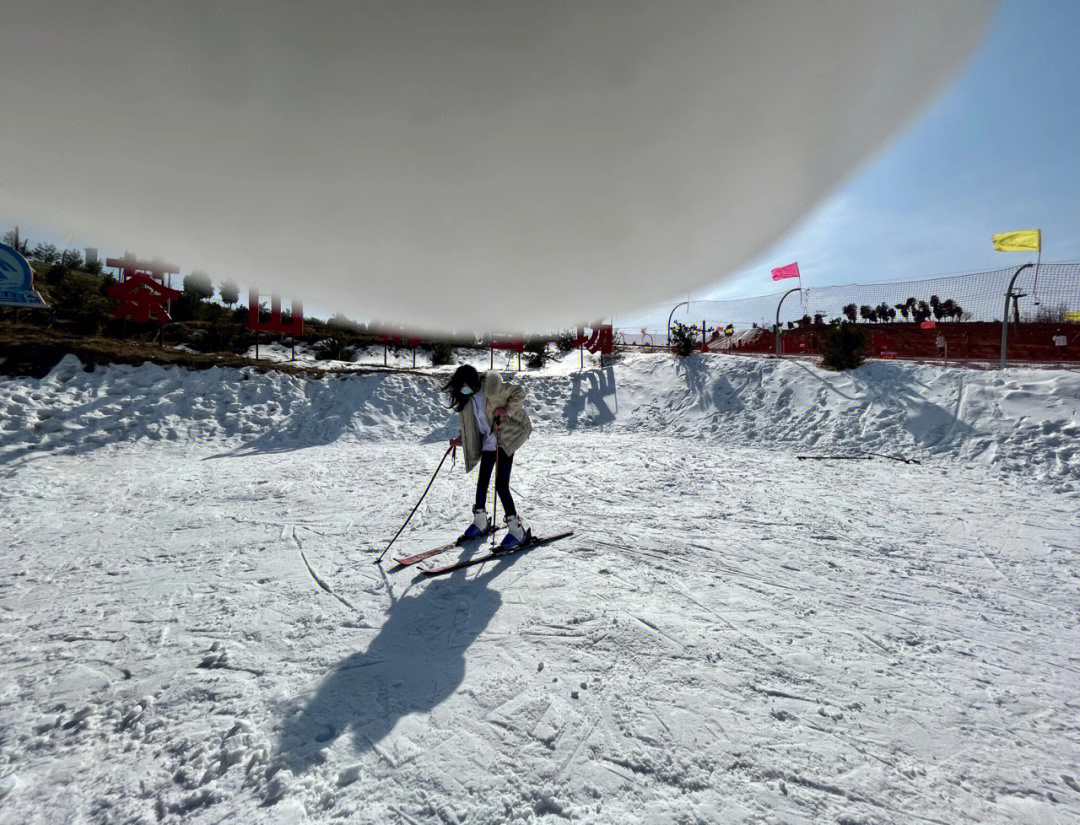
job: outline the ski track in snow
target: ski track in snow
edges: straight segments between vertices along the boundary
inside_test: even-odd
[[[395,374],[312,380],[225,371],[114,367],[87,374],[70,358],[45,379],[0,381],[0,528],[7,539],[0,599],[0,823],[136,822],[607,823],[1066,823],[1080,820],[1080,509],[1077,505],[1080,376],[1066,371],[986,373],[882,362],[839,376],[804,363],[728,358],[683,363],[651,356],[626,358],[616,369],[567,375],[566,362],[525,377],[537,431],[515,464],[513,491],[528,522],[542,533],[573,526],[569,540],[431,580],[371,563],[415,503],[453,430],[430,379]],[[468,513],[475,478],[447,464],[390,556],[420,551],[456,535]],[[798,461],[797,454],[902,453],[924,463]]]

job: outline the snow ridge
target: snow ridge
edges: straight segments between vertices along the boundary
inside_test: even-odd
[[[536,374],[513,375],[528,388],[536,431],[557,436],[583,430],[653,433],[701,439],[709,443],[765,447],[808,452],[874,452],[986,462],[1008,472],[1051,481],[1059,491],[1074,490],[1080,482],[1080,373],[1066,370],[1011,369],[1002,373],[895,362],[872,363],[850,373],[832,374],[804,361],[697,356],[680,361],[657,355],[632,354],[614,368],[567,372],[565,362]],[[458,426],[437,392],[446,368],[427,375],[369,374],[316,379],[220,368],[197,372],[176,367],[115,365],[87,372],[69,355],[46,378],[0,381],[0,452],[9,462],[35,451],[86,452],[112,443],[137,441],[226,442],[237,454],[284,451],[348,441],[409,439],[427,442],[449,438]]]

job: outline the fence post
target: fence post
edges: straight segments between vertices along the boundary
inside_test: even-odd
[[[1014,296],[1013,289],[1015,283],[1019,275],[1026,269],[1032,267],[1032,263],[1028,263],[1018,268],[1011,279],[1005,295],[1004,309],[1002,321],[1002,328],[1001,351],[1000,368],[1004,370],[1007,366],[1008,328],[1010,300],[1020,296]]]

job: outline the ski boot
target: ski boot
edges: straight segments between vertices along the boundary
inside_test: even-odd
[[[507,517],[506,521],[507,527],[507,534],[499,545],[498,550],[503,551],[517,549],[525,545],[531,540],[532,536],[531,531],[523,526],[519,517],[515,515]]]
[[[474,519],[461,537],[460,541],[466,541],[483,537],[489,534],[491,527],[485,510],[474,510]]]

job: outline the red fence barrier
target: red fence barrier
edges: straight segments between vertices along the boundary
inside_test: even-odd
[[[947,354],[948,358],[989,360],[1001,358],[1001,324],[993,322],[944,322],[926,330],[914,323],[872,324],[855,324],[866,336],[865,354],[872,357],[919,358],[938,358]],[[1080,361],[1080,323],[1045,323],[1033,322],[1009,325],[1009,359],[1040,362]],[[811,327],[783,331],[782,336],[782,350],[784,354],[820,355],[823,327]],[[775,353],[774,334],[763,330],[752,342],[733,346],[726,351],[740,353]],[[1053,339],[1059,332],[1067,338],[1066,346],[1062,349],[1056,346]],[[939,334],[944,340],[944,351],[939,350]],[[713,345],[714,352],[721,348]]]

